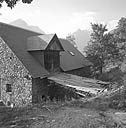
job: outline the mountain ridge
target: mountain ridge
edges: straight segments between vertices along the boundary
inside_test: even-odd
[[[71,34],[74,35],[76,44],[78,48],[82,53],[85,46],[86,46],[90,39],[90,37],[91,31],[87,30],[83,30],[79,29]]]
[[[44,34],[46,33],[37,26],[29,25],[28,25],[26,21],[25,23],[25,21],[21,19],[16,19],[18,20],[15,20],[9,23],[11,25],[12,25],[23,28],[23,29],[27,29],[33,31]]]

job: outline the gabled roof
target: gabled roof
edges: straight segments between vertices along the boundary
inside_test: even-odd
[[[55,35],[56,34],[44,34],[46,35],[42,35],[41,38],[42,39],[46,42],[48,43],[46,44],[49,44]]]
[[[13,31],[13,34],[17,34],[18,31],[18,34],[22,34],[22,36],[27,37],[32,36],[43,35],[40,33],[36,32],[26,29],[15,26],[8,24],[0,22],[0,28],[4,28],[2,29],[0,29],[0,33],[4,34],[5,30],[7,34],[8,33],[12,35],[12,34],[8,32]]]
[[[33,37],[29,37],[27,40],[27,51],[33,51],[40,50],[44,50],[47,46],[48,45],[47,42],[42,39],[41,36],[31,36]]]
[[[63,47],[62,47],[56,34],[43,34],[45,35],[35,36],[29,37],[27,40],[27,50],[29,51],[44,50],[50,49],[48,48],[54,43],[54,39],[59,45],[61,50],[63,51]]]
[[[80,68],[87,66],[92,65],[92,63],[88,61],[80,51],[71,44],[68,40],[64,39],[60,39],[60,41],[65,51],[63,52],[61,52],[60,61],[62,62],[60,62],[62,70],[65,71],[67,71]]]
[[[36,36],[41,34],[35,32],[23,29],[18,27],[14,27],[14,26],[3,23],[0,23],[0,35],[5,42],[15,54],[26,68],[32,76],[32,77],[36,78],[34,77],[41,77],[45,76],[49,74],[48,72],[45,68],[41,66],[39,62],[37,62],[33,56],[28,52],[27,51],[27,38],[31,36]]]
[[[86,66],[91,65],[91,64],[68,40],[62,39],[59,40],[56,34],[42,35],[39,33],[34,32],[10,25],[4,23],[0,23],[0,35],[5,42],[15,54],[27,69],[32,76],[32,77],[36,78],[37,77],[41,77],[45,76],[49,74],[47,70],[37,61],[36,60],[28,51],[28,49],[35,50],[45,50],[49,48],[51,49],[55,49],[55,46],[58,44],[59,48],[64,52],[61,52],[61,57],[60,55],[61,62],[59,63],[61,63],[60,67],[65,71],[67,71],[80,68]],[[57,41],[58,43],[54,43]],[[64,50],[66,51],[63,51]]]

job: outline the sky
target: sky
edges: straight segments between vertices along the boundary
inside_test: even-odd
[[[96,23],[102,23],[107,24],[110,30],[114,28],[117,24],[118,20],[122,17],[126,17],[126,0],[32,0],[34,1],[30,4],[23,4],[22,2],[18,2],[18,3],[12,10],[5,5],[7,4],[3,4],[3,6],[0,10],[1,15],[0,16],[0,21],[3,22],[8,23],[17,19],[22,19],[28,23],[30,25],[38,26],[39,27],[46,33],[56,33],[60,37],[65,37],[69,34],[72,33],[78,29],[86,30],[90,30],[90,24],[91,22]]]

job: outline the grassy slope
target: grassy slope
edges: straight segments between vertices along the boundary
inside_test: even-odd
[[[3,111],[1,107],[0,116],[0,128],[99,128],[102,126],[110,128],[116,128],[117,123],[113,122],[115,121],[109,116],[113,114],[113,111],[111,111],[107,110],[103,112],[102,110],[91,108],[88,105],[86,108],[82,105],[83,103],[79,101],[76,101],[74,102],[62,104],[62,103],[57,104],[53,103],[43,104],[33,105],[21,108],[15,109],[17,108],[11,109],[4,109]]]

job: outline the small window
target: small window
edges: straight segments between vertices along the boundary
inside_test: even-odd
[[[71,51],[67,51],[73,56],[76,55]]]
[[[6,84],[6,92],[12,92],[11,84]]]

